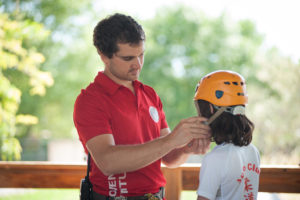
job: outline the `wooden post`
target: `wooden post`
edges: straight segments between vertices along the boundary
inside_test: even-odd
[[[174,169],[168,168],[162,168],[162,170],[167,181],[166,186],[166,199],[169,200],[180,200],[181,193],[182,189],[182,170],[179,168]]]

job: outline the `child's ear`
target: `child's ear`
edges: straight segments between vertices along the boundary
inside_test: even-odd
[[[211,114],[213,114],[214,108],[213,110],[213,106],[210,102],[209,105]]]
[[[195,100],[194,102],[197,112],[197,113],[200,118],[201,114],[199,106],[198,101]]]

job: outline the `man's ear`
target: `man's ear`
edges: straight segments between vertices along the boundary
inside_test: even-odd
[[[99,50],[97,50],[98,53],[101,59],[105,65],[107,65],[109,61],[109,58],[105,55]]]

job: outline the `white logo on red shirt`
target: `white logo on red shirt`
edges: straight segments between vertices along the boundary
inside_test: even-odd
[[[110,196],[114,197],[117,196],[118,188],[121,196],[128,193],[128,191],[126,187],[127,186],[126,177],[126,173],[125,171],[123,176],[121,176],[117,177],[113,175],[108,176],[109,193],[109,197]]]
[[[159,119],[159,117],[158,112],[156,108],[152,106],[149,107],[149,112],[151,117],[155,123],[158,123]]]

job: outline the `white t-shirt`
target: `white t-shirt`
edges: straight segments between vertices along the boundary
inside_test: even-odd
[[[250,144],[246,146],[239,147],[232,144],[225,143],[216,146],[211,152],[204,156],[201,166],[199,188],[198,186],[197,194],[212,200],[253,200],[257,199],[258,188],[259,184],[260,164],[260,158],[258,150],[254,145]]]

